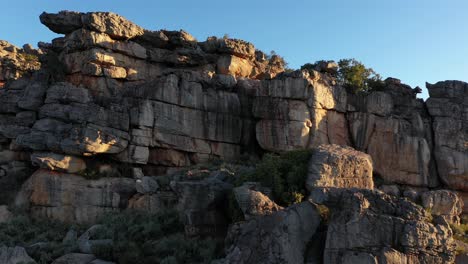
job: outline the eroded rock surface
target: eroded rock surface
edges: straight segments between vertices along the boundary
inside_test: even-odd
[[[303,263],[305,249],[308,242],[314,234],[320,222],[320,216],[315,207],[312,203],[307,201],[267,216],[257,216],[245,222],[235,223],[230,229],[226,241],[226,258],[221,263],[290,263]]]
[[[372,176],[373,167],[372,164],[372,160],[369,155],[355,150],[350,147],[335,145],[321,145],[314,149],[309,163],[308,174],[306,185],[308,189],[328,187],[335,188],[351,188],[374,189]]]
[[[375,191],[342,189],[334,191],[325,204],[331,208],[332,212],[327,234],[324,256],[324,263],[453,263],[455,256],[453,251],[455,246],[452,237],[452,231],[448,225],[435,225],[427,221],[428,214],[420,207],[406,200],[392,197]]]

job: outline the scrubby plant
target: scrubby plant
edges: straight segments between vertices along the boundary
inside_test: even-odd
[[[337,79],[339,83],[345,87],[351,92],[355,93],[360,92],[368,92],[372,90],[377,90],[382,89],[383,85],[383,81],[381,80],[381,76],[375,72],[372,68],[367,68],[364,64],[359,61],[355,59],[343,59],[338,62],[339,67]]]
[[[212,239],[191,239],[184,236],[184,225],[180,220],[177,212],[173,211],[169,211],[156,214],[148,214],[141,212],[136,212],[130,211],[128,212],[107,214],[99,222],[102,226],[96,236],[99,239],[113,239],[113,245],[102,245],[93,247],[93,253],[98,257],[106,260],[117,261],[122,264],[129,263],[208,263],[216,256],[218,248],[216,241]]]
[[[283,206],[288,206],[302,201],[307,195],[305,184],[307,173],[307,165],[311,155],[311,150],[297,150],[279,154],[281,155],[271,153],[264,155],[261,161],[257,165],[255,170],[238,177],[237,185],[247,181],[255,181],[260,182],[263,186],[272,188],[272,192],[275,202]]]
[[[468,224],[463,224],[452,224],[450,225],[453,232],[453,237],[456,239],[465,243],[468,243]]]
[[[343,86],[352,93],[364,92],[368,92],[378,90],[383,90],[385,86],[380,75],[371,68],[366,67],[363,63],[355,59],[341,59],[338,63],[338,71],[335,76],[339,84]],[[328,61],[320,60],[313,63],[307,63],[301,66],[301,70],[307,70],[309,71],[316,70],[319,65],[323,63],[327,63]]]
[[[74,243],[62,243],[63,238],[71,227],[71,226],[60,222],[48,220],[38,220],[32,219],[25,214],[21,213],[8,222],[0,224],[0,246],[7,246],[11,247],[15,246],[19,246],[27,248],[29,255],[40,264],[51,263],[54,259],[71,252],[76,252],[78,246]],[[78,230],[82,227],[76,226],[72,227]]]

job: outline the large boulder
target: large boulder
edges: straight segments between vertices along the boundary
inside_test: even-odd
[[[109,12],[97,12],[83,13],[68,11],[62,11],[56,14],[47,13],[45,12],[40,15],[40,21],[55,33],[68,34],[81,28],[86,28],[98,32],[104,33],[115,39],[129,39],[143,35],[144,31],[143,29],[119,15]]]
[[[252,183],[247,182],[240,186],[233,189],[234,196],[238,204],[244,215],[244,218],[247,220],[255,216],[270,215],[280,210],[283,210],[284,208],[278,205],[273,201],[266,195],[257,189],[258,184]]]
[[[82,13],[70,11],[60,11],[59,13],[55,14],[43,12],[40,16],[40,22],[45,25],[51,30],[56,33],[63,34],[70,33],[82,27],[83,26],[82,19]]]
[[[226,239],[226,257],[222,263],[230,264],[265,263],[271,264],[278,263],[303,263],[307,244],[315,233],[320,223],[321,219],[316,207],[312,203],[305,201],[273,214],[264,216],[256,216],[245,222],[236,223],[231,226]]]
[[[315,188],[352,188],[373,189],[374,185],[372,177],[373,167],[371,158],[368,154],[355,150],[350,147],[335,145],[321,145],[314,149],[311,156],[308,167],[308,174],[306,182],[306,187],[311,191]]]

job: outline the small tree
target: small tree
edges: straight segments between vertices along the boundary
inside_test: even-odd
[[[361,62],[354,59],[343,59],[338,62],[339,67],[337,79],[339,84],[343,85],[350,91],[354,93],[359,92],[368,92],[374,90],[379,90],[383,88],[384,84],[382,80],[380,75],[375,72],[372,68],[368,68],[363,64]]]

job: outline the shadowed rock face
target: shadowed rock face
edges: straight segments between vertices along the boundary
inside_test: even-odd
[[[335,189],[330,194],[325,204],[331,208],[332,212],[327,234],[323,263],[453,263],[455,256],[453,251],[455,246],[451,236],[452,232],[448,225],[436,225],[428,222],[426,212],[420,207],[406,200],[392,197],[378,192],[365,190]]]

